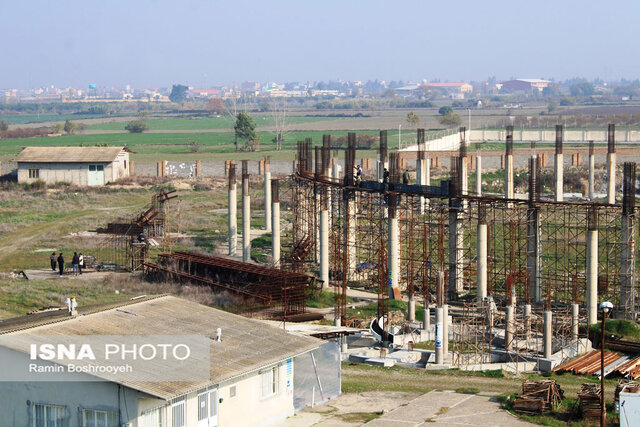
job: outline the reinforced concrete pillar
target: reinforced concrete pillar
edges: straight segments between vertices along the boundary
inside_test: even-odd
[[[231,163],[229,170],[228,202],[228,236],[229,240],[228,249],[228,256],[237,256],[237,195],[236,172],[235,163]]]
[[[413,322],[415,321],[415,299],[413,294],[409,296],[408,305],[408,321]]]
[[[577,345],[579,334],[579,304],[574,303],[571,307],[571,329],[572,333],[571,337],[572,345]]]
[[[418,157],[416,161],[416,177],[417,185],[426,185],[425,182],[426,175],[425,164],[428,160],[425,160],[424,157],[420,157],[424,155],[424,152],[419,152]],[[419,196],[419,210],[420,214],[424,213],[425,204],[425,200],[424,196]]]
[[[243,262],[249,262],[251,253],[251,241],[250,218],[250,206],[249,183],[248,175],[244,175],[244,169],[245,161],[243,161],[242,197],[242,216],[243,238],[243,254],[242,256]]]
[[[563,189],[563,170],[564,166],[563,153],[563,125],[556,125],[556,147],[554,161],[554,189],[555,201],[563,201],[564,196]]]
[[[487,252],[488,230],[486,220],[486,216],[482,215],[478,223],[477,230],[477,298],[479,304],[487,297]],[[479,206],[479,212],[482,208],[484,214],[484,205],[481,209]]]
[[[449,327],[448,320],[449,317],[448,312],[448,305],[444,304],[442,307],[443,313],[443,342],[442,340],[443,355],[445,359],[449,357],[448,347],[449,341],[449,332],[448,325]]]
[[[525,330],[527,338],[529,338],[531,334],[531,314],[532,308],[531,304],[526,304],[524,307],[524,316]]]
[[[635,301],[636,299],[635,290],[635,232],[634,228],[635,220],[633,213],[623,213],[621,224],[621,268],[620,281],[621,285],[620,300],[620,309],[625,319],[632,319],[635,308]]]
[[[510,305],[505,307],[505,350],[508,352],[513,349],[513,339],[515,322],[514,315],[514,307]]]
[[[265,227],[266,231],[272,231],[271,206],[271,174],[269,165],[269,161],[267,158],[264,162],[264,184],[265,202],[264,200]]]
[[[505,179],[505,198],[512,199],[514,198],[514,175],[513,152],[513,126],[506,126],[506,150],[504,159]]]
[[[608,143],[607,166],[608,177],[607,196],[607,204],[615,204],[616,176],[616,160],[615,137],[615,124],[609,124],[608,129]]]
[[[463,264],[464,238],[460,208],[455,206],[449,209],[449,295],[449,299],[456,299],[459,293],[463,292]]]
[[[271,180],[272,198],[272,213],[271,217],[272,223],[272,261],[275,268],[279,268],[280,266],[281,231],[280,230],[280,213],[279,190],[279,180]]]
[[[552,312],[549,310],[545,310],[543,316],[543,338],[544,358],[547,359],[551,358],[553,350],[552,347]]]
[[[437,307],[436,310],[435,328],[436,330],[435,344],[436,362],[437,365],[443,364],[444,360],[443,355],[444,355],[443,348],[443,327],[444,323],[443,319],[444,315],[444,307]]]
[[[320,278],[323,282],[323,288],[329,288],[329,213],[327,209],[322,209],[320,213]]]
[[[476,195],[481,197],[482,193],[482,158],[478,153],[476,156]]]
[[[389,207],[388,228],[388,262],[389,286],[389,299],[400,299],[399,276],[400,253],[399,238],[399,230],[398,219],[396,216],[395,207]]]
[[[529,295],[531,300],[538,303],[542,300],[541,247],[541,232],[540,213],[538,208],[535,207],[527,209],[527,272],[529,284]]]
[[[430,326],[430,310],[428,307],[424,307],[426,308],[423,308],[423,328],[424,330],[428,330]]]
[[[589,141],[590,147],[588,167],[588,196],[589,200],[593,201],[595,197],[595,156],[594,152],[593,141]]]
[[[349,226],[348,269],[348,273],[347,277],[353,278],[355,274],[357,265],[356,237],[357,227],[357,200],[355,199],[349,201],[348,206],[348,210],[350,217],[349,222]],[[353,195],[357,199],[357,193]]]
[[[586,282],[587,286],[586,293],[587,319],[587,325],[597,324],[598,298],[598,237],[597,214],[597,210],[594,206],[588,213],[587,251],[587,273]]]

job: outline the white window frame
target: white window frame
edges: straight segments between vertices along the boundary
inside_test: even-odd
[[[83,427],[97,427],[97,422],[96,417],[99,416],[104,417],[104,423],[107,427],[111,427],[113,426],[118,427],[119,423],[117,411],[99,410],[101,409],[84,408],[82,411],[83,415]],[[107,424],[109,414],[110,415],[115,417],[115,424],[111,425]],[[87,419],[88,415],[93,415],[94,420],[92,421]],[[90,424],[93,422],[95,424]]]
[[[171,419],[172,423],[172,427],[186,427],[186,421],[187,417],[186,410],[186,399],[181,399],[173,402],[171,406],[171,412],[172,416]],[[182,419],[180,424],[176,423],[175,414],[176,416],[176,409],[182,406]]]
[[[218,416],[218,388],[212,388],[198,393],[197,397],[198,417],[198,425],[206,426],[218,425],[217,415]],[[205,405],[201,406],[204,401]]]
[[[28,175],[30,179],[38,179],[40,178],[39,174],[40,170],[39,168],[29,168],[28,171]]]
[[[67,423],[67,409],[65,405],[60,405],[40,403],[34,403],[32,407],[32,427],[64,427]],[[54,410],[62,412],[62,419],[60,422],[56,421],[52,423],[48,423],[46,414],[48,410]],[[37,424],[36,413],[37,407],[44,407],[45,417],[44,424],[41,425]]]
[[[139,427],[167,427],[166,414],[166,406],[156,408],[144,411],[140,415],[140,421],[138,424]]]
[[[261,398],[268,398],[273,396],[279,394],[280,389],[279,384],[279,364],[268,369],[264,370],[260,373],[261,381]]]

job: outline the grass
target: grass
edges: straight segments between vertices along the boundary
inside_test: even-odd
[[[606,332],[619,336],[623,339],[636,342],[640,342],[640,326],[633,322],[621,319],[609,319],[606,323]],[[598,335],[599,337],[601,330],[601,322],[590,326],[590,332]]]
[[[308,299],[307,300],[307,306],[313,308],[327,308],[335,306],[336,293],[327,291],[322,291],[320,295],[315,295]],[[347,297],[347,303],[351,303],[355,300],[350,297]]]
[[[355,317],[362,318],[367,318],[372,317],[377,315],[377,311],[378,307],[377,303],[372,303],[370,304],[350,309],[348,309],[348,314]],[[408,309],[408,302],[403,301],[399,300],[389,300],[388,305],[389,311],[399,311],[407,313]],[[416,307],[416,321],[422,321],[422,311],[421,307]]]
[[[343,414],[336,416],[346,423],[356,423],[365,424],[373,420],[378,418],[383,414],[380,410],[375,412],[351,412]]]

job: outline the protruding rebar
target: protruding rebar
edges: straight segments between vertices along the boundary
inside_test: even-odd
[[[616,152],[615,141],[615,124],[609,124],[608,127],[608,139],[607,137],[608,145],[608,153],[614,153]]]
[[[556,154],[562,154],[563,152],[563,125],[556,125],[556,127],[555,150]]]

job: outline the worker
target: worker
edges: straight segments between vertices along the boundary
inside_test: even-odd
[[[73,275],[76,276],[79,274],[79,257],[77,253],[75,251],[72,259]]]
[[[57,256],[55,250],[50,256],[50,264],[53,272],[54,271],[55,273],[56,269],[57,262],[56,260]]]
[[[410,182],[410,175],[408,170],[407,168],[403,174],[403,184],[409,184]]]
[[[388,184],[390,183],[390,174],[387,168],[384,168],[383,173],[383,183]]]
[[[358,165],[356,170],[356,174],[355,181],[357,186],[361,186],[360,185],[362,181],[363,175],[362,169],[360,165]]]
[[[58,257],[57,260],[59,270],[59,274],[62,276],[64,272],[64,265],[65,261],[64,260],[63,253],[61,252]]]
[[[82,272],[82,268],[84,268],[84,258],[82,253],[79,253],[79,257],[78,255],[79,260],[78,267],[79,273],[81,276]]]

